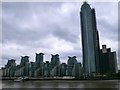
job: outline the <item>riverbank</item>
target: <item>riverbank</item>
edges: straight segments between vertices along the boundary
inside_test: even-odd
[[[110,78],[104,77],[106,78],[79,78],[81,79],[74,78],[70,78],[64,79],[66,78],[62,79],[64,78],[27,78],[22,80],[27,81],[34,81],[41,80],[39,81],[43,80],[44,81],[53,80],[51,81],[56,80],[63,80],[61,81],[68,80],[78,81],[83,80],[120,80],[120,78]],[[5,77],[1,79],[4,80],[15,80],[19,77],[15,77],[7,78],[9,77]]]

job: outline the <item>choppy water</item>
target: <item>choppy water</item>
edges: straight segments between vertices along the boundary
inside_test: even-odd
[[[58,81],[54,81],[50,80],[52,81],[23,81],[19,82],[11,81],[2,81],[2,88],[119,88],[120,90],[120,80],[103,80],[89,81],[62,81],[56,80]]]

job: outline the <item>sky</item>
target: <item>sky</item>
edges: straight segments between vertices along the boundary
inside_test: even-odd
[[[82,62],[82,46],[81,35],[80,14],[80,8],[83,2],[36,2],[38,3],[32,2],[3,2],[2,5],[2,15],[0,15],[2,22],[2,41],[0,44],[1,47],[2,45],[2,53],[0,53],[2,56],[2,63],[0,66],[4,66],[7,62],[8,59],[15,59],[17,64],[21,63],[20,62],[21,56],[26,56],[26,55],[30,57],[30,61],[35,61],[35,53],[39,53],[42,52],[45,54],[44,57],[44,61],[50,61],[51,57],[51,54],[59,54],[60,56],[60,61],[63,62],[67,62],[68,58],[68,56],[77,56],[77,58],[78,62]],[[111,51],[116,51],[117,53],[118,66],[120,67],[120,61],[118,55],[118,3],[116,2],[91,2],[90,4],[93,9],[94,7],[96,12],[97,28],[99,32],[100,46],[100,48],[102,44],[106,44],[109,49],[109,47],[113,50]]]

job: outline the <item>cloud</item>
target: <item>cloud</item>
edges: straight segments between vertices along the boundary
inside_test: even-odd
[[[41,52],[45,53],[45,60],[49,60],[50,62],[51,54],[56,54],[56,53],[60,54],[60,57],[62,62],[66,62],[68,58],[68,56],[72,56],[76,55],[79,61],[83,60],[82,59],[82,53],[81,38],[80,17],[79,12],[80,14],[80,7],[82,3],[63,3],[65,2],[60,3],[46,2],[48,3],[42,2],[37,3],[33,2],[26,2],[28,3],[22,2],[4,2],[2,5],[2,33],[3,53],[2,57],[4,64],[8,59],[15,58],[18,64],[20,60],[20,56],[25,55],[31,56],[30,57],[30,61],[35,61],[35,55],[36,51],[37,53]],[[105,43],[114,50],[116,51],[117,49],[116,44],[117,46],[117,15],[116,17],[117,11],[117,3],[91,3],[94,8],[95,8],[96,12],[98,30],[100,34],[100,41],[102,44]],[[101,7],[106,7],[102,10]],[[115,42],[113,46],[113,41]]]

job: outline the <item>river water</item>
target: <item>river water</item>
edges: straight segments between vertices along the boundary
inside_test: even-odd
[[[50,80],[52,81],[19,81],[21,82],[13,81],[2,81],[2,88],[118,88],[118,90],[120,89],[120,80],[103,80],[87,81],[65,81],[55,80],[57,81],[53,80],[55,81]]]

